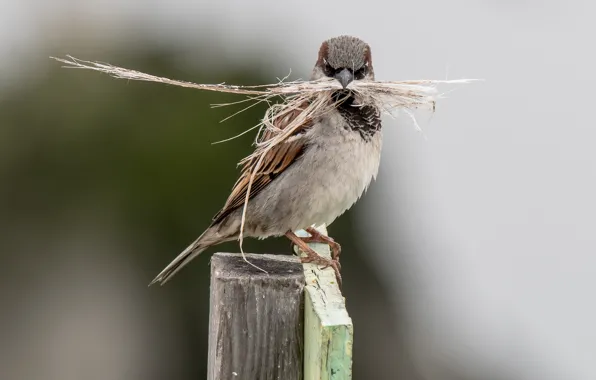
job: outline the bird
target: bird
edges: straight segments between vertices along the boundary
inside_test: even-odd
[[[341,284],[339,257],[341,246],[331,238],[320,233],[312,226],[324,224],[329,225],[359,200],[376,177],[379,169],[382,144],[381,111],[376,105],[359,98],[358,94],[350,90],[350,83],[361,80],[375,80],[370,46],[357,37],[342,35],[324,41],[320,46],[310,80],[333,78],[342,85],[333,94],[334,108],[320,116],[309,118],[289,137],[268,151],[250,185],[251,173],[257,163],[255,159],[246,163],[224,206],[213,218],[208,228],[155,277],[151,284],[158,283],[163,284],[207,248],[225,242],[238,239],[241,232],[242,216],[248,190],[249,194],[242,231],[243,237],[264,238],[285,236],[307,255],[300,258],[304,263],[309,262],[334,269],[339,283]],[[330,246],[332,254],[331,259],[322,257],[306,244],[313,242],[325,243]],[[276,127],[282,129],[298,116],[302,109],[295,109],[287,117],[277,121]],[[302,229],[310,233],[309,237],[299,237],[293,232]]]

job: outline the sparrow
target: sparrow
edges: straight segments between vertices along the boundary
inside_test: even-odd
[[[376,178],[379,169],[382,141],[380,109],[373,104],[365,104],[358,95],[350,91],[350,85],[353,81],[374,79],[370,46],[358,38],[344,35],[326,40],[321,45],[310,80],[315,80],[327,77],[336,79],[343,86],[333,94],[335,107],[329,112],[306,121],[291,136],[268,151],[253,179],[247,204],[243,233],[244,237],[266,238],[284,235],[307,255],[300,260],[334,268],[340,284],[339,262],[340,246],[331,238],[318,233],[313,225],[330,224],[353,205],[367,189],[372,180]],[[156,277],[151,283],[165,283],[182,268],[206,249],[212,246],[239,238],[244,205],[252,171],[258,161],[254,159],[246,163],[224,206],[213,218],[210,226],[166,267]],[[332,259],[321,257],[306,244],[311,242],[328,243],[332,252]],[[282,129],[299,115],[300,109],[296,109],[288,116],[278,121],[276,126]],[[305,229],[311,236],[306,238],[299,238],[293,231]]]

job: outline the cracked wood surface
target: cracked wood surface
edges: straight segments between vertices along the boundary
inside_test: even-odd
[[[352,360],[353,328],[352,321],[347,312],[345,305],[345,300],[339,288],[332,268],[320,269],[317,265],[308,263],[303,265],[305,280],[305,290],[304,333],[305,344],[304,351],[304,380],[348,380],[352,378]],[[329,246],[325,244],[311,243],[311,247],[322,256],[329,258],[331,257]],[[325,225],[315,228],[321,233],[327,235],[327,231]],[[310,236],[306,231],[297,231],[297,235],[303,237]]]

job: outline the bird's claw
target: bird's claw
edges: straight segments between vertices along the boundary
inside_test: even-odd
[[[341,265],[338,260],[334,259],[330,259],[323,257],[319,256],[313,249],[312,254],[309,252],[304,252],[309,256],[301,257],[301,263],[313,263],[317,265],[321,266],[321,271],[330,267],[334,270],[337,281],[340,288],[342,284],[342,277],[340,272],[341,268]]]

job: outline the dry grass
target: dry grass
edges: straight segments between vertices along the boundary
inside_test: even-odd
[[[257,148],[253,154],[245,159],[241,163],[259,156],[271,147],[283,141],[293,134],[294,130],[300,126],[304,120],[315,118],[324,114],[333,108],[330,95],[334,91],[342,88],[336,80],[328,78],[315,81],[294,81],[284,82],[285,78],[274,84],[251,86],[242,86],[222,84],[200,84],[160,77],[129,69],[119,67],[104,63],[81,60],[71,56],[65,58],[49,57],[65,64],[64,68],[76,68],[96,71],[108,74],[114,78],[139,81],[153,82],[194,89],[247,95],[248,99],[233,103],[213,105],[217,107],[248,102],[253,102],[240,112],[262,102],[267,102],[270,106],[261,123],[253,128],[262,128],[256,139]],[[353,81],[348,88],[356,93],[363,104],[375,104],[385,113],[391,115],[393,111],[401,109],[409,110],[424,107],[434,110],[436,101],[443,96],[437,89],[438,84],[464,84],[477,81],[473,79],[462,79],[458,80],[421,80],[399,81]],[[275,128],[274,121],[285,116],[306,102],[312,104],[302,112],[301,116],[283,130]],[[283,102],[271,105],[271,100],[282,97]],[[269,132],[267,141],[262,139],[264,130]]]
[[[221,106],[246,102],[251,103],[244,110],[262,102],[268,103],[269,107],[262,121],[256,126],[244,132],[245,133],[255,128],[260,128],[255,141],[256,149],[251,155],[241,160],[240,165],[256,158],[256,164],[252,169],[252,175],[245,201],[245,206],[248,201],[254,173],[257,173],[267,152],[290,137],[307,119],[311,120],[323,115],[333,109],[334,104],[331,100],[331,94],[336,90],[343,89],[335,79],[326,79],[314,81],[292,81],[284,82],[285,78],[274,84],[251,86],[240,86],[223,84],[200,84],[160,77],[104,63],[81,60],[67,55],[66,58],[51,58],[63,63],[65,68],[74,68],[98,71],[119,79],[153,82],[188,88],[246,95],[248,99],[233,103],[216,105]],[[385,113],[391,115],[393,111],[403,109],[411,116],[410,110],[423,107],[434,110],[436,101],[442,97],[437,88],[438,84],[464,84],[476,81],[473,79],[454,80],[367,81],[353,81],[348,88],[356,93],[363,104],[375,104]],[[303,106],[306,101],[309,105],[300,112],[299,116],[283,129],[276,127],[275,121],[283,118],[295,110]],[[272,99],[282,98],[282,103],[271,104]],[[246,207],[244,207],[242,218],[243,227],[246,215]],[[242,228],[239,240],[242,247]]]

